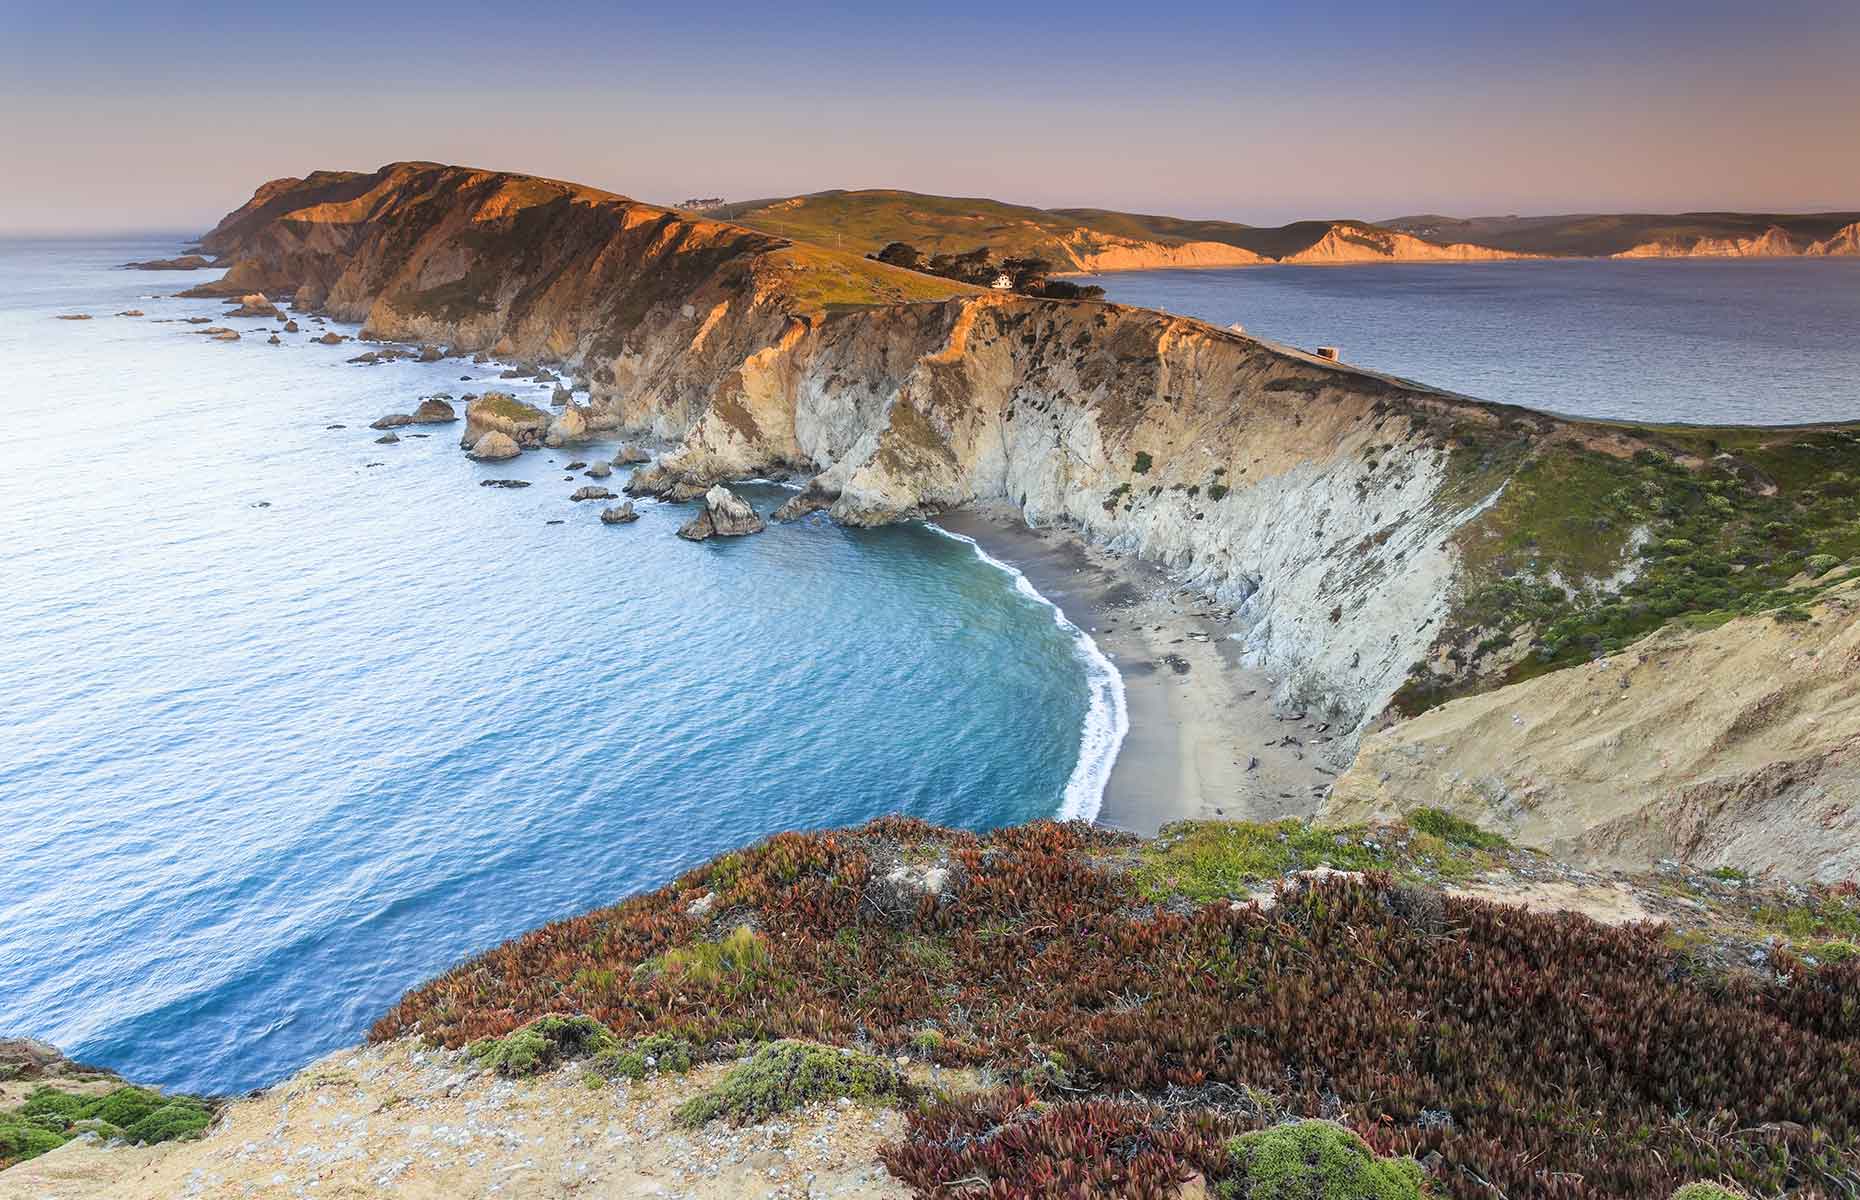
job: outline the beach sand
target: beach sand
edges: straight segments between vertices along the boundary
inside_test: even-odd
[[[970,508],[942,515],[935,522],[947,531],[972,538],[990,555],[1017,568],[1078,627],[1088,632],[1124,679],[1130,727],[1105,790],[1099,822],[1146,836],[1170,821],[1191,818],[1266,820],[1311,814],[1340,768],[1324,754],[1336,730],[1323,727],[1325,718],[1276,710],[1271,702],[1273,679],[1241,664],[1231,612],[1199,592],[1173,582],[1160,567],[1090,545],[1069,531],[1029,528],[1014,510],[1003,506]]]

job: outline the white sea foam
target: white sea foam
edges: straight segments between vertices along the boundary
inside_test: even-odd
[[[1120,674],[1089,634],[1070,620],[1059,605],[1039,592],[1021,570],[989,554],[974,538],[947,530],[932,522],[924,522],[931,531],[969,545],[983,562],[1012,576],[1018,592],[1052,609],[1056,624],[1074,636],[1076,653],[1086,667],[1089,704],[1081,732],[1078,760],[1070,776],[1057,816],[1061,820],[1095,820],[1100,810],[1103,794],[1129,725],[1124,683]]]

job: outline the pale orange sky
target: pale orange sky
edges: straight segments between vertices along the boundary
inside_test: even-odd
[[[1556,11],[1466,5],[1190,6],[1159,23],[1087,3],[942,18],[932,29],[829,8],[708,6],[702,14],[608,5],[521,13],[462,5],[384,9],[337,3],[312,22],[299,12],[213,3],[191,6],[184,21],[150,10],[93,23],[84,13],[0,13],[5,69],[0,145],[11,185],[0,190],[0,232],[206,226],[268,178],[418,157],[559,176],[666,203],[696,194],[746,198],[841,187],[897,187],[1049,205],[1089,205],[1270,223],[1301,217],[1696,209],[1860,210],[1860,3],[1746,6],[1565,4]]]

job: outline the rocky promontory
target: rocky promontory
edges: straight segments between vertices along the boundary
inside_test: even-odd
[[[1336,770],[1348,765],[1362,736],[1425,712],[1617,653],[1671,622],[1768,613],[1800,603],[1796,580],[1817,563],[1816,589],[1860,571],[1860,500],[1841,480],[1860,473],[1860,428],[1714,429],[1583,422],[1457,396],[1175,316],[1110,304],[990,294],[847,254],[557,181],[426,163],[400,163],[367,173],[329,172],[269,184],[202,242],[231,265],[214,294],[292,293],[294,306],[364,323],[365,335],[563,367],[588,380],[588,399],[551,415],[508,397],[467,406],[465,446],[494,431],[518,448],[614,433],[673,445],[626,484],[626,493],[688,502],[722,483],[763,476],[799,479],[804,490],[779,515],[818,510],[845,524],[884,524],[978,503],[1010,504],[1030,524],[1067,528],[1100,545],[1156,562],[1230,608],[1243,662],[1270,675],[1280,706],[1321,713],[1336,735],[1317,753]],[[1333,232],[1330,255],[1345,256],[1363,229]]]

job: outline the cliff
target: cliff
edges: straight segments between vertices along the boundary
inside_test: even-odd
[[[1803,214],[1702,212],[1674,214],[1591,214],[1457,218],[1432,214],[1396,218],[1378,223],[1383,227],[1436,241],[1461,241],[1532,255],[1617,257],[1751,257],[1851,255],[1860,232],[1860,212]]]
[[[1248,658],[1278,675],[1283,700],[1327,707],[1348,730],[1613,648],[1683,611],[1760,603],[1812,553],[1844,560],[1860,550],[1852,496],[1817,488],[1826,473],[1860,470],[1860,438],[1851,430],[1646,430],[1571,421],[1437,392],[1152,310],[984,293],[837,252],[552,181],[428,164],[397,164],[366,175],[327,173],[269,184],[203,241],[231,267],[216,294],[258,289],[365,324],[368,334],[565,363],[589,382],[588,429],[650,434],[679,444],[633,482],[634,491],[688,497],[718,481],[779,473],[807,481],[788,514],[820,508],[853,525],[908,519],[979,500],[1007,500],[1031,522],[1067,525],[1100,542],[1168,564],[1189,582],[1238,606]],[[1801,531],[1790,544],[1766,543],[1760,529],[1784,519]],[[1731,576],[1713,564],[1743,558]]]

